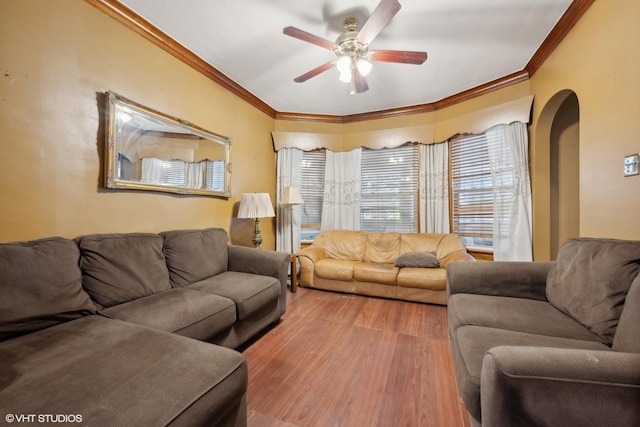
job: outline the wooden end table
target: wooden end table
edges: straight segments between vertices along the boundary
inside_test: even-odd
[[[296,294],[298,285],[297,274],[297,255],[295,254],[290,254],[291,270],[291,292]]]

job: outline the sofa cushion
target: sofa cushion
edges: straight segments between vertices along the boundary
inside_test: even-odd
[[[408,267],[429,268],[433,268],[440,267],[440,262],[433,252],[418,251],[416,252],[407,252],[400,255],[396,258],[395,263],[395,267]]]
[[[367,241],[367,233],[363,231],[343,230],[327,230],[320,233],[314,240],[314,245],[322,247],[329,258],[357,261],[363,260]]]
[[[452,332],[460,326],[468,325],[483,326],[536,334],[599,342],[600,338],[581,324],[558,310],[549,303],[544,301],[529,299],[487,295],[465,294],[453,294],[448,300],[448,316],[449,328]]]
[[[640,353],[640,275],[638,275],[632,283],[626,296],[624,309],[621,315],[616,331],[613,342],[612,349],[616,351],[638,353]]]
[[[83,286],[95,301],[104,307],[108,307],[159,292],[170,289],[169,274],[163,252],[163,239],[160,235],[148,233],[132,233],[128,234],[98,234],[82,236],[76,239],[81,251],[80,267],[83,273]]]
[[[457,381],[460,393],[467,409],[474,419],[481,421],[480,382],[481,371],[484,356],[487,351],[496,346],[522,346],[545,347],[574,349],[611,350],[606,345],[595,341],[587,341],[542,335],[489,327],[466,325],[456,329],[452,338],[451,343]]]
[[[364,258],[364,261],[372,263],[393,263],[399,254],[400,252],[400,233],[394,232],[373,232],[367,234],[367,241]]]
[[[399,269],[396,280],[399,287],[421,289],[436,291],[446,291],[446,270],[443,268],[421,268],[405,267]]]
[[[401,239],[400,246],[400,253],[422,251],[423,252],[431,252],[436,253],[438,247],[445,234],[427,233],[401,233],[400,238]]]
[[[272,301],[277,301],[281,293],[282,288],[279,280],[272,277],[255,274],[231,271],[228,271],[188,286],[191,289],[211,293],[231,299],[235,302],[238,320],[244,320],[268,305]]]
[[[345,281],[352,281],[354,277],[354,267],[359,261],[325,258],[318,261],[315,265],[314,271],[316,276],[329,279]]]
[[[604,343],[611,345],[619,319],[623,309],[625,298],[631,283],[637,276],[640,269],[640,241],[626,241],[611,239],[576,238],[567,240],[560,248],[556,263],[549,273],[547,280],[546,294],[549,301],[557,308],[587,327],[601,338]]]
[[[57,237],[31,241],[0,244],[0,341],[13,337],[38,330],[89,314],[95,313],[97,309],[86,292],[82,288],[82,274],[78,265],[79,255],[78,247],[73,241]]]
[[[164,251],[172,285],[181,287],[194,283],[228,270],[228,238],[225,230],[218,228],[210,228],[202,230],[178,230],[159,233],[165,238]]]
[[[143,325],[200,340],[207,341],[219,334],[230,329],[236,321],[236,311],[234,302],[230,299],[204,292],[183,288],[176,288],[131,301],[108,308],[103,311],[104,314],[117,319]]]
[[[247,385],[247,367],[243,356],[236,351],[174,334],[97,315],[92,315],[7,341],[0,343],[0,406],[8,411],[29,414],[80,414],[83,422],[68,425],[116,426],[218,425],[219,420],[243,400]]]
[[[397,277],[399,268],[390,263],[359,262],[355,264],[353,269],[354,279],[359,282],[365,282],[376,283],[393,286],[397,286]]]

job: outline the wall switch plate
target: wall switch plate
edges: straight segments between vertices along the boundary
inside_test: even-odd
[[[624,161],[624,176],[638,175],[639,173],[640,154],[632,154],[634,155],[625,156]]]

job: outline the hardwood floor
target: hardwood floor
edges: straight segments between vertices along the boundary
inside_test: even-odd
[[[288,293],[288,307],[281,323],[243,351],[249,366],[248,423],[250,427],[395,426],[470,426],[459,396],[450,354],[445,307],[343,294],[299,287],[297,294]]]

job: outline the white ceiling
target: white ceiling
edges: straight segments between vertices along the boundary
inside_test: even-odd
[[[369,91],[350,97],[350,84],[339,82],[337,70],[331,69],[303,83],[294,83],[294,78],[336,57],[331,51],[282,34],[283,27],[292,26],[332,41],[342,33],[344,18],[356,17],[362,24],[376,7],[379,0],[118,0],[278,112],[337,115],[341,116],[432,103],[519,71],[523,70],[536,51],[570,5],[572,0],[399,0],[402,7],[389,24],[370,44],[370,49],[428,51],[428,59],[423,65],[413,65],[376,62],[368,78]]]

